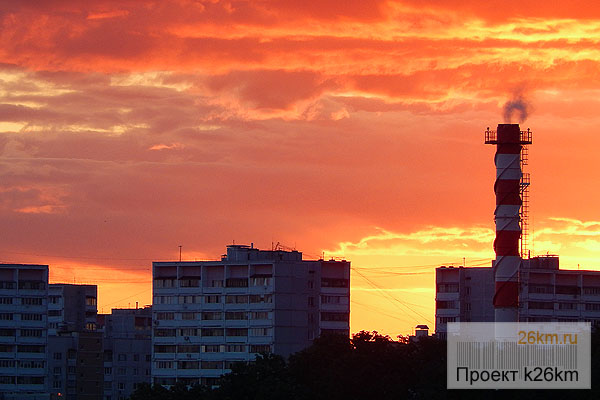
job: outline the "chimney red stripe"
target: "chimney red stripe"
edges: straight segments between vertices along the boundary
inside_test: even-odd
[[[496,195],[496,205],[521,205],[522,201],[520,195],[520,180],[504,180],[500,179],[495,182],[494,186],[494,190]]]
[[[504,256],[519,256],[519,245],[520,231],[498,231],[495,238],[494,243],[494,250],[497,257]]]
[[[518,281],[497,281],[495,285],[495,295],[493,301],[494,307],[518,307]]]

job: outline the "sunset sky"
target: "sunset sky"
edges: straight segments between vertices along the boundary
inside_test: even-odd
[[[534,131],[530,149],[532,254],[560,254],[562,268],[600,269],[600,169],[598,165],[600,114],[600,6],[593,2],[437,0],[379,1],[353,0],[281,1],[48,0],[0,2],[0,245],[0,262],[50,264],[50,281],[99,284],[99,311],[151,303],[151,262],[177,259],[182,244],[184,260],[217,259],[232,242],[268,249],[277,242],[304,252],[306,258],[343,257],[352,262],[351,331],[374,330],[393,336],[410,333],[416,324],[434,325],[434,267],[442,265],[489,266],[493,257],[494,147],[484,145],[484,130],[503,122],[502,106],[517,94],[526,99],[531,114],[520,127]]]

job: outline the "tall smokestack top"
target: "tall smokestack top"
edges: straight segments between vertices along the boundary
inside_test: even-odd
[[[497,139],[498,143],[511,144],[521,144],[521,134],[519,124],[498,124],[497,131]]]

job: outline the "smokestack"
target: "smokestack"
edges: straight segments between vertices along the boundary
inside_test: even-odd
[[[531,143],[530,131],[521,132],[518,124],[499,124],[496,132],[486,130],[485,144],[495,144],[497,148],[495,157],[496,177],[494,188],[496,199],[495,217],[496,235],[494,246],[496,257],[493,263],[495,284],[495,292],[493,300],[496,322],[518,322],[518,297],[519,287],[518,274],[521,261],[519,246],[519,241],[521,237],[521,227],[520,214],[522,202],[521,193],[521,181],[522,177],[521,162],[521,152],[523,145]]]

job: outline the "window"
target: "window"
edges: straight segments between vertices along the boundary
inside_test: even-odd
[[[175,287],[175,279],[171,278],[167,278],[163,279],[154,279],[154,284],[155,288],[171,288]]]
[[[16,350],[20,353],[45,353],[45,346],[43,345],[18,345]]]
[[[14,350],[14,346],[10,345],[0,344],[0,352],[3,353],[12,353]]]
[[[459,302],[457,301],[436,301],[436,308],[439,309],[458,309],[459,307]]]
[[[201,296],[185,295],[183,296],[179,296],[179,304],[191,304],[200,303],[201,301]]]
[[[177,304],[178,298],[178,296],[154,296],[154,304]]]
[[[174,320],[175,318],[175,313],[173,312],[157,312],[156,315],[156,319],[159,320]]]
[[[600,295],[600,287],[584,287],[583,290],[583,294],[588,295]]]
[[[40,290],[45,289],[45,282],[41,281],[31,281],[27,280],[25,281],[19,281],[19,289],[30,290]]]
[[[210,283],[209,287],[223,287],[223,280],[211,280]]]
[[[309,307],[314,307],[315,305],[315,298],[313,296],[309,296],[308,299],[307,303]]]
[[[271,331],[271,329],[269,328],[252,328],[248,331],[250,331],[250,336],[269,336]]]
[[[205,297],[204,295],[205,303],[209,304],[220,303],[221,301],[220,296],[218,295],[206,295]]]
[[[246,328],[227,328],[226,331],[226,335],[229,336],[238,336],[236,337],[243,336],[247,336],[248,334],[248,329]]]
[[[248,287],[248,279],[246,278],[228,278],[230,279],[226,279],[226,287]]]
[[[241,304],[248,303],[248,296],[246,295],[227,295],[226,298],[226,303],[231,304]]]
[[[208,336],[206,337],[215,336],[223,336],[224,332],[224,329],[222,328],[202,328],[201,330],[202,336]]]
[[[272,303],[272,296],[271,294],[268,294],[264,295],[250,295],[249,298],[249,302],[252,303]]]
[[[104,374],[107,375],[112,375],[112,367],[104,367]]]
[[[21,320],[29,320],[42,321],[43,317],[43,315],[41,314],[37,314],[23,313],[25,314],[21,314]],[[50,313],[49,314],[50,316]]]
[[[159,361],[155,362],[156,369],[172,369],[173,367],[174,362],[172,361]]]
[[[218,345],[203,345],[202,348],[202,352],[211,353],[218,353],[222,351],[223,347],[223,346],[216,344]]]
[[[176,329],[172,328],[171,329],[167,329],[155,328],[154,331],[154,336],[157,337],[172,337],[176,336]]]
[[[530,301],[528,304],[528,308],[531,309],[551,310],[555,309],[554,308],[554,303],[552,302],[534,302]]]
[[[41,329],[21,329],[20,332],[20,336],[25,337],[42,337],[43,335],[43,330]]]
[[[344,296],[325,295],[321,295],[321,303],[324,304],[348,304],[348,297]]]
[[[92,296],[86,296],[86,297],[85,301],[87,306],[96,306],[97,304],[97,298]]]
[[[338,278],[322,278],[321,281],[321,286],[324,287],[346,288],[350,287],[349,286],[349,281],[348,279]]]
[[[200,285],[200,280],[198,279],[180,279],[179,281],[180,283],[180,287],[184,288],[185,287],[199,287]]]
[[[270,353],[271,351],[271,346],[269,345],[251,345],[250,348],[250,353]]]
[[[0,329],[0,336],[3,337],[15,336],[16,329],[12,329],[2,328],[4,329]]]
[[[44,368],[46,362],[42,361],[20,361],[19,363],[19,367],[25,369],[35,369]]]
[[[62,315],[62,310],[48,310],[48,316],[53,317],[57,317]]]
[[[254,276],[256,277],[252,277],[252,286],[268,286],[271,284],[271,280],[272,280],[271,276]]]
[[[15,287],[15,282],[11,281],[0,281],[0,289],[14,289]]]
[[[182,312],[181,315],[182,320],[195,320],[196,318],[196,313],[192,312]]]
[[[92,322],[89,322],[85,324],[85,329],[89,331],[95,331],[96,329],[96,324]]]
[[[155,353],[176,353],[176,346],[174,345],[155,345],[154,348]]]
[[[21,304],[24,305],[41,305],[43,304],[43,300],[42,298],[34,297],[25,297],[21,299]]]
[[[59,304],[60,302],[61,296],[49,296],[49,303],[52,304]]]
[[[124,367],[119,367],[117,371],[118,375],[126,375],[126,368]]]
[[[554,287],[551,285],[531,284],[529,286],[529,291],[530,293],[543,294],[553,294],[554,292]]]
[[[177,369],[199,369],[200,363],[197,361],[179,361],[177,364]]]
[[[442,293],[456,293],[459,291],[459,287],[458,283],[448,283],[446,284],[438,284],[437,287],[437,292]]]
[[[53,359],[56,360],[61,360],[62,358],[62,353],[58,352],[55,352],[53,355]]]
[[[60,367],[54,367],[53,369],[53,373],[56,374],[61,374],[62,372],[62,368]]]
[[[14,368],[15,366],[15,360],[0,360],[0,368]]]
[[[200,349],[200,345],[192,345],[189,344],[185,345],[178,345],[177,348],[177,353],[179,354],[192,353],[199,353]]]
[[[235,312],[226,312],[225,315],[225,319],[228,320],[247,320],[248,318],[248,312],[237,311]]]
[[[250,318],[254,320],[266,320],[270,319],[269,316],[269,312],[265,311],[254,311],[250,313],[251,317]]]
[[[562,303],[562,302],[558,304],[559,306],[559,310],[577,310],[577,304],[575,303]]]
[[[188,337],[189,336],[198,336],[198,329],[196,328],[183,328],[179,330],[180,332],[180,336]]]
[[[126,361],[127,359],[127,354],[121,353],[119,354],[118,355],[118,361]]]
[[[442,324],[450,322],[456,322],[456,317],[438,317],[439,321],[439,323],[443,323]]]
[[[322,312],[321,315],[321,321],[325,321],[344,322],[348,322],[349,320],[349,314],[347,313],[333,312]]]
[[[588,311],[600,311],[600,303],[586,303],[585,306],[585,310]]]
[[[58,389],[62,388],[62,381],[60,380],[54,380],[53,383],[53,387],[54,389]]]
[[[124,390],[125,388],[125,383],[121,382],[119,382],[118,385],[118,390]]]
[[[222,369],[223,367],[223,362],[221,361],[202,361],[201,364],[201,368],[204,369]]]
[[[202,312],[202,320],[221,320],[222,318],[222,313],[220,312]]]
[[[11,297],[0,297],[0,304],[13,304],[13,298]]]
[[[226,348],[227,348],[227,352],[245,353],[246,351],[246,345],[238,344],[228,344]]]
[[[133,361],[137,361],[135,362],[139,361],[139,354],[134,354],[133,357]]]

